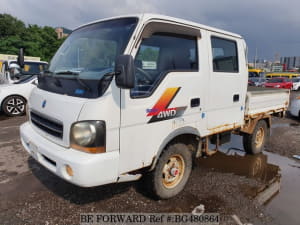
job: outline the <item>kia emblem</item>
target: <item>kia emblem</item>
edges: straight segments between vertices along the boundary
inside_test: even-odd
[[[42,103],[42,108],[45,108],[46,104],[46,100],[45,99]]]

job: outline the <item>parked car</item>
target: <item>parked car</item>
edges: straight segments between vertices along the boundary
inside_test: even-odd
[[[8,61],[4,61],[0,72],[0,84],[11,84],[17,82],[21,79],[22,81],[22,76],[33,75],[38,75],[45,70],[45,69],[48,64],[47,62],[41,61],[32,61],[28,60],[24,61],[24,67],[21,72],[21,70],[16,60],[6,60]]]
[[[261,77],[253,77],[248,79],[252,81],[254,85],[252,86],[255,86],[260,87],[264,85],[266,81],[266,79]]]
[[[297,96],[296,98],[291,101],[290,107],[290,111],[291,115],[295,116],[300,118],[300,96]]]
[[[248,80],[248,86],[255,86],[255,84],[251,79],[250,77]]]
[[[289,79],[285,77],[279,77],[277,78],[273,78],[267,81],[264,85],[264,87],[271,88],[279,88],[288,89],[292,89],[293,84],[290,79]]]
[[[300,78],[299,77],[297,78],[293,78],[292,80],[293,86],[292,90],[295,90],[300,91]]]
[[[24,76],[17,82],[13,84],[5,84],[1,85],[0,90],[0,111],[3,111],[6,115],[11,116],[20,116],[26,113],[26,104],[28,100],[30,94],[32,90],[37,84],[37,77],[33,75],[27,75],[29,76]]]

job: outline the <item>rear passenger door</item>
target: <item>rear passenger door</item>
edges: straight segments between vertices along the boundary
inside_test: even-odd
[[[247,80],[245,56],[245,50],[243,44],[242,39],[236,38],[218,33],[208,32],[207,40],[209,44],[209,48],[210,74],[210,82],[208,106],[207,125],[210,134],[229,129],[243,123],[245,98],[247,85]]]

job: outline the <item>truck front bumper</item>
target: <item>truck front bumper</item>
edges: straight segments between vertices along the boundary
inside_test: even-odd
[[[73,148],[66,148],[56,144],[46,139],[35,131],[30,123],[27,122],[21,125],[20,130],[21,140],[22,144],[28,153],[41,164],[55,174],[67,181],[82,187],[91,187],[116,182],[118,177],[119,152],[115,151],[97,154],[91,154],[72,149]],[[69,166],[72,170],[73,175],[72,176],[67,171],[67,166]]]

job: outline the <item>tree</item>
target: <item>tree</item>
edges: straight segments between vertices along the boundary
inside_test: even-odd
[[[54,28],[48,26],[42,27],[37,26],[39,25],[29,25],[26,27],[23,22],[7,14],[0,14],[0,53],[5,54],[18,54],[19,48],[24,48],[25,55],[33,56],[42,58],[40,60],[48,61],[52,58],[54,54],[65,39],[58,39]]]
[[[23,22],[12,16],[8,14],[0,14],[0,38],[3,38],[13,36],[20,35],[24,32],[26,28]]]

